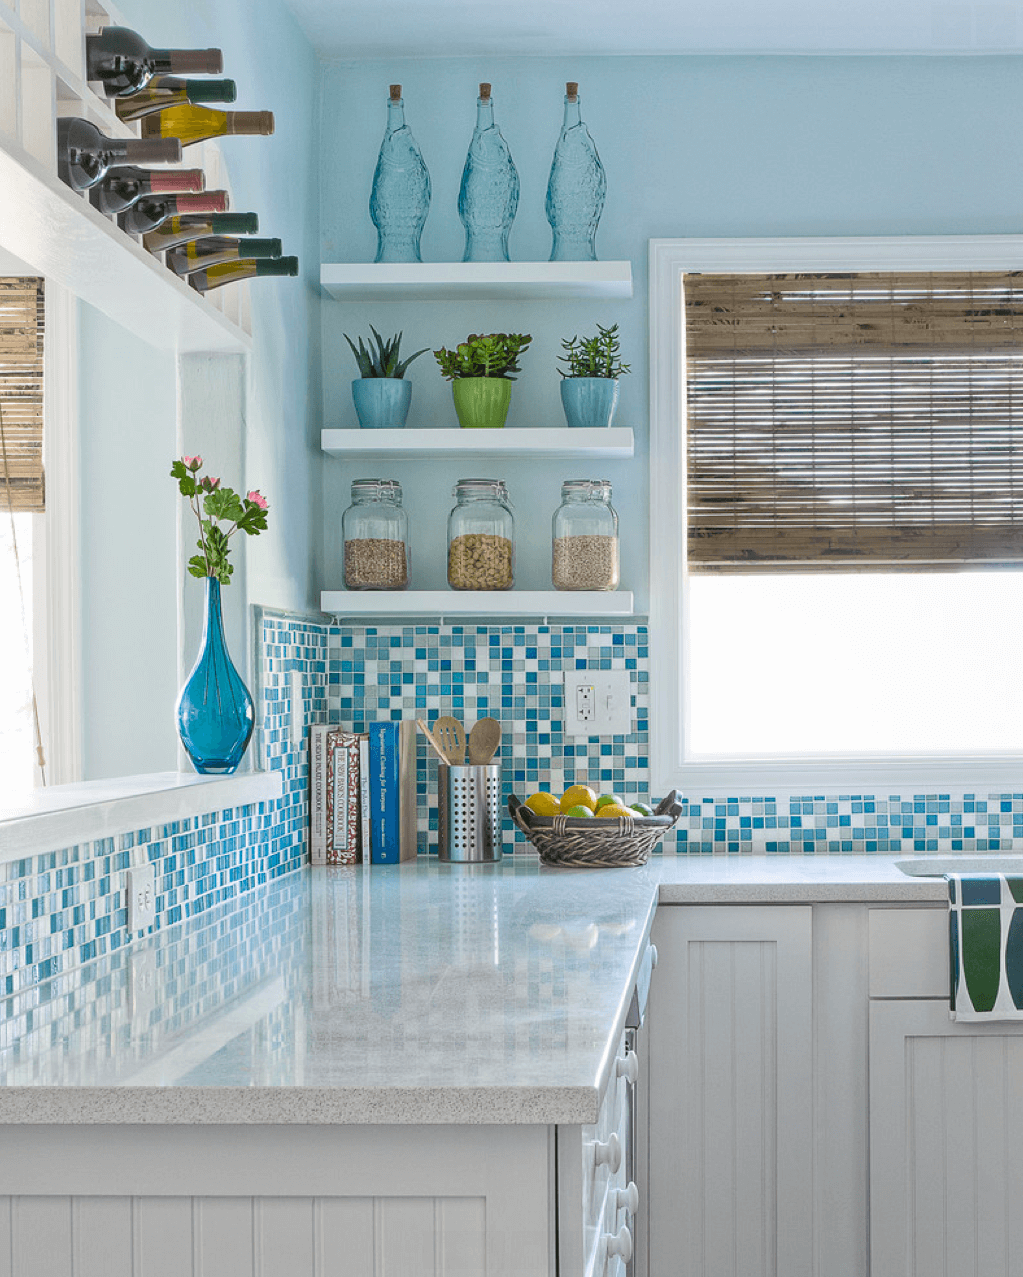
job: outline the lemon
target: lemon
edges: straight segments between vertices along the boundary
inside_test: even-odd
[[[563,814],[567,817],[578,818],[593,818],[594,814],[590,808],[582,804],[579,804],[566,809]]]
[[[568,808],[580,805],[587,806],[592,813],[596,805],[597,797],[594,791],[587,786],[576,784],[566,790],[560,801],[561,811],[567,814]]]
[[[620,805],[625,805],[623,799],[619,796],[615,794],[602,794],[596,799],[595,810],[598,811],[604,806],[612,803]]]
[[[559,800],[551,794],[542,791],[533,794],[526,800],[525,805],[538,815],[548,817],[553,817],[561,811]]]
[[[625,816],[633,816],[634,814],[630,809],[619,803],[610,803],[603,806],[596,814],[600,818],[619,818]]]
[[[649,817],[654,815],[653,808],[648,804],[641,802],[630,804],[632,810],[645,817]]]

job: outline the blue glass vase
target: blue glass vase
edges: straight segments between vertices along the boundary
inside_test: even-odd
[[[546,215],[554,234],[550,261],[577,261],[596,260],[595,236],[606,198],[606,176],[593,140],[581,119],[577,84],[569,82],[565,99],[563,126],[554,152],[546,199]]]
[[[179,735],[196,771],[202,774],[231,774],[237,769],[250,739],[254,723],[253,699],[229,658],[223,630],[219,581],[209,576],[205,580],[205,605],[202,637],[198,658],[178,698],[176,712]]]
[[[509,148],[494,120],[490,84],[480,84],[480,95],[477,102],[477,122],[465,161],[458,200],[458,212],[467,233],[463,261],[484,262],[509,261],[508,238],[518,205],[520,188],[519,179]]]
[[[370,215],[378,233],[378,244],[375,262],[404,263],[421,262],[420,242],[431,200],[431,179],[418,145],[406,123],[400,85],[391,85],[386,128],[374,175],[370,201]]]

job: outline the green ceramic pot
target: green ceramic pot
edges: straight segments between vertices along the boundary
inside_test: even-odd
[[[456,412],[462,428],[500,428],[504,426],[510,404],[512,381],[505,378],[463,378],[452,381],[452,390]]]

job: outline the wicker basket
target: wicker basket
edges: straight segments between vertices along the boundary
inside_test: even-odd
[[[586,868],[639,866],[646,863],[654,847],[675,825],[682,811],[674,790],[660,803],[653,817],[579,818],[539,816],[512,795],[508,802],[510,817],[538,852],[542,862],[551,865]]]

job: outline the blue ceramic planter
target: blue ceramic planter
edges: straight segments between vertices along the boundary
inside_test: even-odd
[[[565,378],[561,381],[561,395],[568,426],[572,428],[603,428],[610,427],[618,401],[619,387],[618,379],[591,377]]]
[[[215,578],[207,577],[203,631],[198,658],[178,698],[176,713],[180,738],[197,772],[204,774],[230,774],[236,770],[248,744],[254,726],[254,707],[252,698],[232,663],[227,650],[222,621],[220,584]]]
[[[412,383],[403,379],[387,378],[366,378],[353,380],[352,385],[353,399],[361,427],[365,429],[384,428],[400,428],[405,426],[411,402]]]

